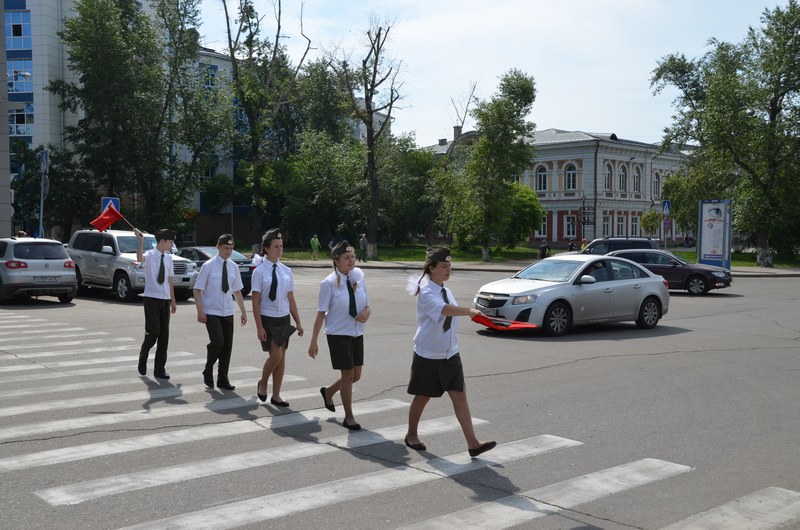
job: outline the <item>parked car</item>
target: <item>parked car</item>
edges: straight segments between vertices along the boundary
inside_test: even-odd
[[[639,328],[652,329],[668,311],[669,301],[667,282],[636,263],[622,258],[579,254],[560,254],[535,263],[510,278],[492,282],[481,287],[474,299],[475,307],[490,317],[529,323],[539,328],[547,335],[560,336],[576,325],[625,321],[635,321]]]
[[[203,263],[217,256],[218,250],[215,246],[195,246],[193,247],[184,247],[176,251],[178,255],[195,263],[196,267],[199,269]],[[242,295],[245,296],[250,293],[252,272],[256,266],[252,264],[252,260],[234,249],[230,258],[238,265],[243,284]]]
[[[87,287],[112,290],[119,301],[133,301],[144,290],[145,280],[143,265],[137,258],[138,241],[133,231],[111,230],[100,232],[93,230],[78,230],[72,236],[67,246],[67,251],[76,264],[75,271],[79,288],[83,289]],[[178,256],[173,256],[173,283],[176,300],[186,300],[191,297],[197,274],[195,263]],[[143,251],[155,248],[156,244],[155,236],[145,233],[143,243]]]
[[[706,294],[712,289],[717,289],[730,287],[732,279],[730,270],[716,266],[689,263],[668,251],[645,249],[638,250],[624,250],[612,252],[608,255],[626,258],[642,265],[649,270],[667,280],[670,289],[677,290],[685,290],[694,295]]]
[[[75,264],[60,241],[50,239],[22,237],[0,238],[0,303],[4,299],[45,295],[56,296],[61,303],[70,303],[77,292],[77,285]]]
[[[586,246],[581,252],[583,254],[596,254],[600,255],[619,250],[634,249],[659,249],[659,242],[654,239],[638,237],[611,237],[609,238],[601,238],[595,239]]]

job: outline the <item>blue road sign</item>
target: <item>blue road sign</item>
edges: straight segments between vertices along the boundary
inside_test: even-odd
[[[664,216],[668,217],[671,215],[670,208],[670,200],[663,200],[662,205],[662,212]]]
[[[120,211],[120,199],[116,197],[101,197],[101,213],[105,211],[109,204],[113,204],[114,208],[118,211]]]

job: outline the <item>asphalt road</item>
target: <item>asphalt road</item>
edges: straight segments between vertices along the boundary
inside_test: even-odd
[[[357,418],[365,430],[355,435],[342,428],[340,400],[335,414],[323,409],[318,389],[335,381],[323,339],[318,360],[306,356],[316,305],[317,285],[328,269],[295,268],[297,295],[306,336],[291,338],[283,397],[292,404],[287,412],[254,399],[262,361],[252,321],[236,331],[231,376],[236,392],[207,391],[201,381],[207,332],[196,320],[193,302],[180,303],[171,327],[169,383],[152,379],[152,355],[147,378],[138,376],[135,360],[143,333],[142,303],[121,304],[104,295],[92,295],[65,306],[47,298],[0,306],[0,528],[115,528],[139,525],[155,528],[183,525],[195,528],[398,528],[421,522],[433,529],[448,523],[461,528],[658,529],[677,523],[679,528],[741,528],[800,528],[800,347],[799,280],[795,278],[741,278],[729,289],[697,298],[673,291],[669,312],[654,330],[638,330],[633,323],[578,328],[563,338],[546,338],[537,333],[493,334],[462,318],[459,335],[471,409],[480,439],[496,439],[500,447],[471,462],[447,397],[431,401],[425,412],[427,453],[411,451],[402,442],[410,397],[406,392],[415,326],[414,299],[403,292],[408,270],[366,270],[373,315],[367,327],[365,372],[355,388]],[[498,273],[456,270],[449,284],[461,305],[468,304],[481,284],[499,278]]]

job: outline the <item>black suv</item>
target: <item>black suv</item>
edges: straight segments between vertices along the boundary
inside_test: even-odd
[[[595,254],[602,255],[613,251],[635,249],[659,249],[659,241],[654,239],[638,237],[623,238],[619,237],[612,237],[610,238],[603,238],[595,239],[584,248],[581,252],[583,254]]]

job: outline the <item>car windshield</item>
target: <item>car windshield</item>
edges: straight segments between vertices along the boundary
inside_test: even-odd
[[[35,259],[69,259],[64,246],[57,243],[20,243],[13,246],[14,257],[20,259],[34,260]]]
[[[215,257],[218,253],[218,249],[215,247],[205,247],[201,249],[203,253],[207,254],[211,258]],[[246,256],[235,250],[233,250],[231,255],[231,259],[236,260],[250,260]]]
[[[551,282],[567,282],[578,268],[584,265],[584,262],[569,261],[565,261],[554,259],[547,259],[538,262],[519,272],[513,277],[522,279],[548,281]]]
[[[121,236],[117,237],[120,253],[136,253],[137,251],[138,244],[136,236]],[[155,248],[156,244],[155,236],[144,236],[143,241],[143,252]]]

